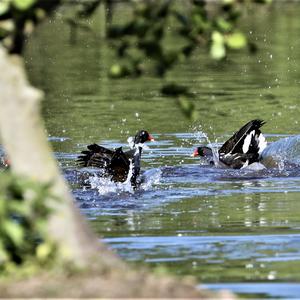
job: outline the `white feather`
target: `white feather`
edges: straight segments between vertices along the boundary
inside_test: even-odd
[[[149,148],[146,144],[142,143],[135,144],[134,142],[134,138],[133,137],[129,137],[127,140],[128,143],[130,148],[133,149],[138,149],[140,147],[144,150],[150,149]]]
[[[267,142],[265,138],[261,133],[257,138],[258,142],[258,146],[259,150],[258,152],[260,156],[263,151],[267,146]]]
[[[247,160],[241,168],[242,169],[246,168],[249,164],[249,160]]]
[[[255,133],[254,129],[253,131],[252,131],[248,134],[246,136],[243,144],[242,151],[243,149],[243,153],[247,153],[249,149],[251,143],[252,137]]]
[[[127,140],[128,143],[130,148],[133,149],[134,147],[134,141],[133,137],[129,137]]]

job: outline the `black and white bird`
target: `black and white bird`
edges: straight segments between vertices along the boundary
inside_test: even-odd
[[[137,183],[137,178],[140,173],[140,161],[143,148],[143,144],[148,141],[154,141],[154,138],[145,130],[140,130],[135,136],[133,140],[131,150],[124,152],[122,147],[117,148],[113,150],[104,147],[97,144],[92,144],[87,146],[87,150],[82,151],[78,159],[79,164],[83,167],[91,167],[100,168],[104,170],[103,176],[109,176],[113,182],[125,182],[127,179],[130,172],[131,172],[130,182],[135,188]]]
[[[265,138],[259,129],[266,123],[262,120],[257,119],[251,121],[246,124],[239,130],[228,140],[222,145],[217,154],[219,162],[221,166],[227,167],[235,169],[240,169],[245,167],[255,162],[259,162],[261,158],[261,154],[266,147],[267,143]],[[206,146],[200,146],[194,151],[193,156],[201,156],[206,158],[211,164],[215,164],[213,158],[213,150]]]

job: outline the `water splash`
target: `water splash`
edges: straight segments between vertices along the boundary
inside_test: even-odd
[[[88,177],[85,181],[90,187],[90,188],[98,191],[99,195],[106,195],[112,193],[120,194],[123,193],[127,193],[134,194],[135,191],[132,186],[130,181],[133,173],[133,165],[131,161],[129,173],[125,182],[116,182],[112,181],[110,177],[105,177],[101,174],[94,174]],[[162,172],[160,169],[151,169],[144,172],[141,177],[141,181],[140,185],[138,189],[146,191],[153,189],[153,185],[159,184]]]
[[[123,192],[134,193],[134,191],[132,187],[130,181],[128,184],[127,179],[124,183],[118,182],[114,182],[108,177],[99,177],[98,175],[94,174],[94,175],[89,177],[86,181],[90,186],[93,190],[94,189],[98,191],[99,195],[105,195],[111,193],[115,193],[119,194]]]
[[[275,167],[277,166],[282,171],[286,166],[293,165],[300,166],[300,135],[295,136],[287,137],[274,142],[267,147],[263,150],[262,155],[263,162],[265,162],[271,166]]]
[[[218,149],[216,145],[217,145],[217,140],[215,140],[215,143],[212,143],[208,136],[205,132],[201,131],[196,131],[198,132],[195,132],[196,137],[200,136],[200,137],[205,139],[207,143],[207,146],[211,148],[212,150],[213,157],[213,161],[215,166],[219,166],[220,164],[219,160],[219,156]]]
[[[131,184],[131,178],[133,174],[133,167],[132,160],[130,160],[130,165],[128,174],[126,180],[123,182],[116,182],[112,181],[110,177],[102,176],[105,174],[94,174],[86,179],[85,183],[89,184],[91,188],[97,190],[99,194],[100,195],[104,195],[110,193],[118,193],[118,194],[123,192],[134,193],[134,190]]]
[[[140,188],[145,191],[150,190],[154,187],[153,186],[160,183],[162,172],[161,170],[157,168],[158,169],[150,169],[144,172],[144,173],[142,177],[142,182]]]

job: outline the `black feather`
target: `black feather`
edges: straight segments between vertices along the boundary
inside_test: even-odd
[[[97,144],[92,144],[87,146],[87,150],[83,150],[78,157],[77,161],[80,166],[85,167],[93,167],[100,168],[104,169],[104,176],[109,176],[113,181],[118,182],[123,182],[127,179],[130,169],[131,161],[133,165],[131,181],[132,186],[136,187],[137,178],[140,172],[140,161],[142,150],[141,146],[137,149],[135,148],[126,152],[123,152],[122,147],[112,150],[106,148]],[[150,140],[152,138],[147,131],[141,129],[136,135],[134,139],[135,144],[139,143],[143,143]]]
[[[230,153],[232,154],[237,153],[243,153],[243,146],[247,135],[254,130],[255,132],[255,136],[259,136],[261,134],[260,127],[261,127],[266,123],[262,120],[257,119],[251,121],[246,124],[238,131],[228,140],[223,144],[219,151],[219,154],[222,155]],[[250,146],[251,148],[251,143]]]

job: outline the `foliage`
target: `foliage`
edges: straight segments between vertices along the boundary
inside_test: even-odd
[[[43,185],[11,175],[7,172],[0,174],[0,272],[7,271],[17,266],[21,266],[29,262],[37,263],[46,263],[55,253],[55,248],[53,243],[47,238],[46,229],[46,225],[51,211],[46,203],[53,201],[53,197],[49,194],[49,185]]]
[[[36,1],[37,0],[2,0],[2,2],[0,2],[0,11],[1,15],[5,14],[6,13],[10,10],[12,9],[16,9],[22,11],[24,11],[30,8]]]
[[[265,3],[270,1],[254,0],[243,1],[231,0],[224,0],[213,4],[203,0],[185,1],[184,4],[174,1],[160,0],[162,1],[139,1],[131,3],[133,11],[132,18],[122,25],[117,24],[110,27],[108,35],[115,45],[117,55],[121,63],[113,65],[110,71],[111,77],[116,78],[130,75],[137,76],[151,72],[151,67],[156,75],[163,77],[167,71],[171,69],[177,62],[181,62],[190,57],[194,50],[200,47],[204,47],[208,49],[211,57],[217,60],[223,59],[230,50],[238,50],[244,48],[249,45],[245,34],[240,31],[238,27],[238,22],[242,14],[242,10],[245,5],[251,3]],[[171,39],[174,41],[171,49],[167,47],[166,39]],[[149,58],[151,62],[149,65]]]
[[[0,41],[11,53],[15,53],[19,54],[22,52],[25,38],[30,33],[31,33],[34,27],[46,14],[51,12],[60,2],[60,0],[53,0],[49,1],[41,0],[0,0]]]
[[[213,60],[223,60],[229,51],[239,50],[249,46],[249,50],[255,50],[254,45],[248,41],[246,35],[239,30],[238,23],[244,6],[249,3],[265,3],[270,1],[258,0],[224,0],[217,3],[210,3],[204,0],[186,1],[182,3],[170,0],[163,0],[159,1],[138,1],[132,3],[132,18],[122,25],[118,24],[109,27],[108,36],[115,46],[118,62],[111,67],[109,74],[112,78],[119,78],[127,76],[139,77],[145,74],[153,74],[160,77],[165,77],[166,73],[178,62],[183,62],[187,59],[199,48],[206,48]],[[185,87],[179,86],[175,83],[167,84],[160,89],[163,95],[175,97],[180,108],[189,119],[195,120],[197,116],[194,103],[185,95],[190,94]],[[167,46],[172,43],[172,48]]]
[[[205,0],[188,0],[184,1],[166,0],[158,0],[154,1],[128,1],[132,9],[132,15],[125,24],[115,24],[108,26],[107,37],[114,47],[117,58],[117,62],[110,67],[109,74],[111,78],[134,77],[151,74],[163,78],[169,70],[173,68],[178,62],[183,62],[193,54],[196,49],[203,48],[207,50],[211,58],[218,61],[224,59],[230,51],[236,51],[247,47],[251,51],[255,51],[256,47],[239,28],[239,23],[244,9],[247,5],[255,3],[262,4],[270,2],[272,0],[224,0],[216,2]],[[0,40],[13,53],[21,53],[25,36],[35,24],[58,5],[65,2],[62,0],[1,0],[0,5]],[[88,29],[79,20],[93,15],[101,3],[107,6],[106,12],[112,14],[113,0],[79,0],[71,3],[75,10],[74,18],[66,18],[74,34],[76,28]],[[175,82],[161,88],[162,94],[176,98],[178,103],[184,114],[190,118],[195,119],[194,106],[185,87],[178,87]]]

